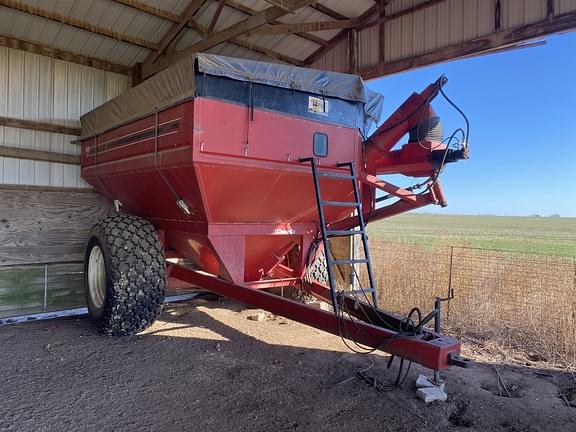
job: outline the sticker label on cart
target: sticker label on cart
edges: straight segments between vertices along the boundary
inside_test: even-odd
[[[323,115],[327,115],[329,110],[329,101],[319,97],[309,96],[308,111],[312,113]]]
[[[288,229],[276,228],[273,232],[274,235],[291,235],[295,234],[296,231],[295,230],[290,228]]]

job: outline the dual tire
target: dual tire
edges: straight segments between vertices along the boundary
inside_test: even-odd
[[[113,336],[127,336],[136,334],[149,327],[161,313],[166,291],[166,269],[163,248],[157,231],[151,223],[141,218],[130,215],[115,215],[102,220],[93,226],[90,232],[84,260],[84,284],[89,315],[102,333]]]

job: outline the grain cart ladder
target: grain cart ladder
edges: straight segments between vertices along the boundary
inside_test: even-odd
[[[90,231],[85,254],[85,284],[90,315],[103,333],[113,335],[133,335],[147,328],[160,315],[166,287],[193,285],[331,333],[371,350],[381,350],[436,371],[462,364],[459,341],[424,326],[440,313],[437,308],[422,319],[415,311],[403,317],[376,308],[374,280],[364,222],[379,220],[432,204],[447,205],[438,178],[446,164],[467,158],[468,127],[458,129],[445,141],[440,120],[430,104],[447,81],[443,76],[419,93],[414,93],[368,138],[366,134],[381,114],[382,96],[369,90],[359,76],[198,53],[189,56],[81,117],[81,177],[112,202],[118,201],[119,214],[100,220]],[[340,264],[366,268],[369,281],[363,289],[336,292],[333,269]],[[366,251],[363,259],[334,259],[327,244],[332,237],[360,238]],[[329,286],[307,277],[310,259],[316,259],[320,234],[328,257]],[[326,311],[279,295],[285,287],[293,287],[333,305],[334,310]],[[407,189],[395,186],[379,176],[398,175],[421,179]],[[376,197],[377,190],[383,192],[388,203]],[[300,163],[307,157],[312,169]],[[125,254],[138,246],[138,253]],[[408,143],[399,142],[408,133]]]
[[[353,162],[337,163],[338,168],[346,167],[350,170],[348,174],[323,171],[319,171],[317,163],[315,158],[303,158],[301,162],[309,162],[311,166],[316,199],[318,210],[321,234],[325,253],[328,281],[331,293],[333,309],[338,314],[339,302],[333,267],[340,265],[351,265],[362,264],[366,266],[369,287],[359,286],[359,289],[353,289],[345,293],[355,297],[359,296],[377,308],[377,296],[366,231],[358,187],[358,180]],[[364,258],[354,259],[334,259],[329,246],[329,239],[336,237],[352,237],[360,236],[362,240]],[[320,178],[324,178],[328,180],[350,180],[352,184],[353,196],[354,201],[333,201],[323,200],[321,191]],[[349,229],[339,230],[330,229],[325,217],[324,208],[333,206],[354,208],[357,222],[355,227]]]

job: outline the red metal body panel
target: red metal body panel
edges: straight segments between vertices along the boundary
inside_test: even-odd
[[[266,277],[292,248],[300,250],[300,261],[291,263],[300,274],[304,263],[303,250],[317,234],[317,208],[308,166],[299,163],[300,158],[313,156],[312,135],[317,131],[328,135],[330,151],[320,164],[333,170],[337,162],[353,160],[360,164],[362,143],[358,130],[262,110],[254,110],[252,118],[246,106],[204,98],[194,99],[83,142],[82,176],[101,192],[121,202],[125,211],[151,219],[158,228],[166,231],[167,245],[206,270],[235,282],[256,281]],[[349,182],[343,181],[325,181],[322,186],[326,199],[343,201],[350,198]],[[348,209],[336,207],[327,212],[327,220],[334,221],[347,217]],[[187,216],[176,203],[178,199],[183,200],[191,211]]]
[[[292,269],[302,275],[307,248],[318,233],[318,216],[314,189],[309,167],[298,160],[313,157],[312,135],[320,132],[328,137],[329,155],[317,159],[320,169],[336,171],[338,162],[355,162],[361,183],[363,208],[371,220],[387,217],[432,203],[445,204],[437,178],[430,182],[428,193],[420,194],[399,188],[375,177],[379,173],[400,173],[413,176],[432,176],[436,168],[430,152],[444,149],[446,145],[429,142],[408,143],[398,150],[392,150],[397,140],[424,117],[435,114],[428,102],[437,93],[438,82],[419,94],[415,93],[379,128],[363,148],[363,139],[358,130],[220,100],[198,97],[84,141],[82,155],[82,176],[99,191],[122,204],[125,211],[151,219],[159,229],[166,231],[167,247],[195,262],[197,266],[236,283],[269,279],[275,266],[286,263],[286,257],[290,252]],[[320,179],[323,199],[329,201],[351,201],[353,193],[348,180]],[[349,217],[349,208],[333,206],[325,209],[325,220],[334,227],[348,228],[356,219]],[[378,189],[397,197],[400,201],[383,208],[375,209],[375,193]]]

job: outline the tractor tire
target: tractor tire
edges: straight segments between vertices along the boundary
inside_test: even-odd
[[[308,282],[315,281],[327,285],[328,283],[328,279],[325,255],[323,252],[318,254],[314,261],[308,266],[305,278]],[[300,288],[294,288],[290,296],[291,299],[304,304],[313,303],[318,301],[318,299]]]
[[[164,253],[157,230],[150,222],[138,217],[123,214],[108,217],[95,224],[90,231],[84,262],[84,284],[89,315],[101,332],[106,335],[115,336],[127,336],[136,334],[150,326],[161,313],[166,289],[166,270]]]
[[[309,278],[323,284],[328,285],[328,276],[326,258],[324,252],[321,252],[316,258],[309,267],[307,271]]]

